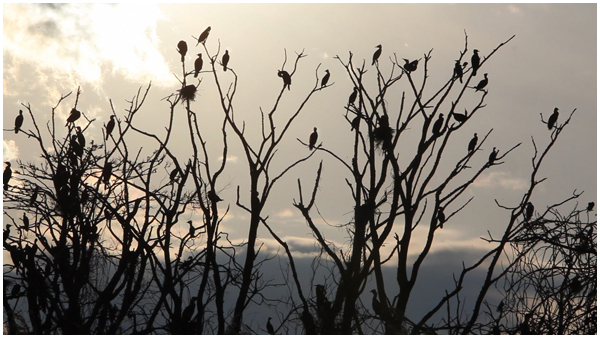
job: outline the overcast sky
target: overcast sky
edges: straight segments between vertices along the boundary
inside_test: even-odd
[[[517,35],[488,61],[479,73],[489,73],[487,107],[470,120],[462,141],[466,144],[474,132],[494,131],[478,156],[484,162],[493,145],[503,152],[519,142],[524,143],[499,166],[492,167],[465,194],[465,199],[475,196],[475,200],[438,235],[433,251],[486,247],[479,238],[489,230],[498,235],[510,215],[495,206],[494,198],[507,206],[517,206],[528,184],[533,151],[531,135],[539,146],[548,143],[550,132],[540,120],[540,112],[547,119],[554,107],[559,107],[561,124],[574,108],[578,111],[545,162],[541,175],[548,178],[533,195],[532,202],[540,208],[568,197],[573,190],[585,191],[582,203],[596,199],[597,81],[597,5],[591,4],[228,4],[139,5],[135,4],[94,4],[42,5],[30,4],[3,4],[3,128],[11,128],[22,103],[30,103],[38,122],[47,120],[60,95],[83,88],[78,108],[97,121],[86,138],[100,140],[102,127],[110,115],[110,98],[122,120],[127,103],[139,89],[152,81],[152,90],[141,114],[147,118],[138,120],[142,129],[159,130],[168,123],[168,104],[160,99],[180,88],[173,73],[180,73],[181,62],[176,47],[178,40],[186,40],[190,49],[187,61],[191,68],[194,54],[201,51],[192,41],[209,25],[212,29],[206,46],[214,53],[220,44],[232,56],[229,65],[239,75],[239,87],[235,101],[237,118],[247,120],[249,128],[258,127],[259,108],[270,109],[282,85],[278,74],[286,49],[288,58],[303,50],[309,56],[301,60],[290,93],[286,93],[285,107],[297,105],[314,85],[316,67],[330,70],[333,86],[316,94],[295,125],[278,159],[281,167],[306,151],[295,139],[307,140],[313,126],[319,127],[319,140],[330,149],[344,149],[353,134],[342,116],[352,85],[335,55],[346,61],[351,50],[357,64],[363,59],[369,62],[377,44],[384,46],[380,62],[383,73],[391,71],[390,57],[417,59],[433,48],[429,69],[430,93],[448,78],[468,35],[469,53],[476,47],[484,57],[512,35]],[[266,205],[272,226],[301,252],[311,256],[312,240],[308,227],[291,203],[297,197],[296,178],[301,177],[306,187],[313,182],[319,160],[324,159],[323,185],[316,204],[330,225],[351,221],[351,210],[341,168],[329,157],[320,153],[288,175]],[[235,190],[248,176],[244,156],[239,147],[232,149],[225,176],[221,181],[222,196],[234,202]],[[40,152],[21,134],[4,131],[3,160],[37,161]],[[211,94],[215,83],[206,73],[195,108],[210,121],[210,114],[223,114]],[[231,202],[232,212],[224,225],[235,239],[246,235],[247,216]],[[188,138],[176,136],[170,145],[184,157],[189,150]],[[65,119],[74,102],[74,94],[59,108],[59,120]],[[345,243],[344,232],[328,229],[329,240]],[[269,249],[278,249],[265,232],[261,232]],[[232,74],[221,74],[222,81],[232,81]],[[27,116],[23,128],[32,128]],[[463,104],[475,102],[475,96]]]

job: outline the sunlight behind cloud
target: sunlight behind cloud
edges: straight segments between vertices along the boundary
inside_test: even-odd
[[[27,4],[9,5],[5,4],[3,20],[4,63],[6,87],[18,86],[19,76],[23,76],[26,68],[42,76],[36,80],[57,82],[66,87],[71,88],[83,83],[91,84],[100,92],[106,70],[135,82],[144,82],[155,80],[158,85],[165,84],[173,80],[166,62],[157,48],[159,41],[156,32],[157,21],[163,17],[157,5],[148,4],[141,6],[130,4]]]

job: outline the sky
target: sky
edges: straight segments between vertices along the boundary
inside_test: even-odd
[[[37,121],[46,121],[61,95],[82,88],[82,96],[78,108],[97,121],[85,137],[100,140],[102,125],[109,119],[111,99],[120,119],[138,88],[153,84],[142,114],[150,118],[137,120],[141,129],[160,131],[168,122],[168,105],[161,99],[179,89],[180,56],[176,50],[177,41],[185,39],[190,47],[187,62],[191,66],[196,37],[209,25],[212,29],[206,46],[212,51],[228,49],[231,59],[229,65],[240,77],[235,101],[237,118],[247,121],[249,133],[259,133],[260,108],[269,110],[281,88],[281,79],[276,76],[286,52],[289,60],[302,50],[308,56],[301,60],[290,93],[286,94],[282,111],[295,107],[315,83],[315,69],[330,69],[332,86],[314,96],[282,147],[290,147],[277,157],[281,166],[294,160],[303,149],[295,138],[306,140],[315,125],[319,128],[319,141],[331,149],[342,148],[352,134],[342,115],[352,85],[336,55],[346,61],[351,50],[356,63],[369,62],[377,44],[384,46],[380,62],[383,73],[391,71],[390,57],[417,59],[432,50],[429,81],[430,91],[448,79],[468,34],[469,52],[476,47],[484,56],[515,34],[478,73],[489,73],[487,105],[465,131],[464,144],[478,131],[482,134],[494,129],[480,156],[483,162],[493,146],[503,151],[522,141],[522,145],[505,159],[505,163],[488,170],[464,195],[476,199],[439,234],[430,266],[439,267],[443,257],[457,257],[464,248],[484,250],[488,246],[479,238],[488,232],[500,234],[510,215],[496,206],[495,199],[502,205],[517,206],[527,186],[533,153],[532,136],[538,146],[548,143],[550,132],[540,120],[540,113],[546,120],[556,106],[560,111],[559,124],[576,108],[574,117],[543,165],[540,175],[548,178],[531,197],[534,204],[543,207],[568,197],[574,190],[585,191],[581,203],[597,200],[597,4],[585,4],[176,4],[122,4],[3,4],[3,161],[36,161],[39,155],[31,141],[10,130],[22,103],[31,104]],[[311,257],[314,253],[313,239],[301,215],[292,205],[292,199],[297,198],[296,179],[301,178],[305,186],[312,184],[319,160],[324,160],[323,184],[316,200],[324,220],[313,214],[331,241],[345,243],[345,232],[326,226],[351,221],[351,203],[339,191],[347,192],[340,166],[330,157],[319,152],[312,159],[287,175],[268,202],[265,210],[278,234],[291,243],[298,256]],[[221,189],[222,196],[235,201],[235,187],[247,178],[245,159],[239,147],[232,147]],[[213,81],[206,73],[195,108],[210,123],[210,114],[222,113],[214,99]],[[233,204],[224,226],[235,240],[246,236],[247,215]],[[176,136],[170,145],[183,157],[189,149],[188,139]],[[58,120],[65,119],[74,101],[74,94],[57,110]],[[262,230],[260,235],[268,250],[277,251],[277,244]],[[232,81],[231,74],[221,74],[222,81]],[[207,127],[207,135],[219,136]],[[24,128],[31,128],[26,116]]]

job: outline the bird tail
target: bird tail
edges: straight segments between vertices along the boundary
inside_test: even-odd
[[[224,72],[228,71],[227,70],[227,66],[224,65],[223,68]]]
[[[15,128],[15,134],[18,134],[19,130],[19,128]]]
[[[476,76],[477,74],[477,69],[473,69],[472,76]]]

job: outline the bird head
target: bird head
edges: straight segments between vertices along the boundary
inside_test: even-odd
[[[440,113],[439,117],[442,118],[444,115],[445,114]]]
[[[488,78],[487,77],[488,73],[484,73],[484,77]]]
[[[11,165],[11,163],[9,162],[4,162],[7,166],[8,167],[12,166]]]
[[[324,71],[329,74],[329,70],[327,69]]]
[[[317,127],[314,127],[314,132],[318,131],[317,130]]]
[[[479,52],[478,49],[474,49],[473,52],[476,54]]]
[[[369,291],[375,295],[373,296],[377,296],[377,292],[374,288],[373,290]]]
[[[558,109],[556,106],[554,109],[555,114],[557,111],[558,113]]]
[[[404,63],[408,63],[411,62],[407,59],[403,58],[403,60],[406,62]]]
[[[377,48],[382,48],[382,45],[380,44],[375,47]]]

